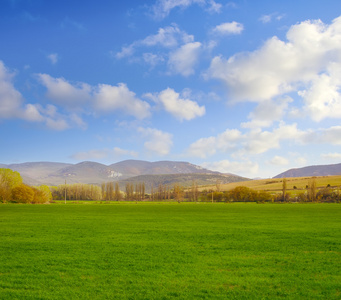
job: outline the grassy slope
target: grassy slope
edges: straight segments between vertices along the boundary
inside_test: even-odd
[[[147,204],[73,205],[0,205],[0,212],[0,295],[1,299],[214,299],[273,299],[286,297],[290,299],[340,299],[341,295],[341,222],[341,208],[340,204],[276,205],[236,204]]]
[[[278,192],[282,190],[283,179],[262,179],[260,180],[255,180],[239,182],[226,184],[221,185],[221,190],[226,191],[230,190],[238,186],[246,186],[253,189],[258,190],[263,190],[273,192]],[[306,184],[307,186],[312,177],[299,177],[295,178],[287,178],[287,188],[288,192],[294,191],[294,186],[298,187],[297,188],[296,192],[300,192],[306,189]],[[316,177],[316,183],[318,188],[326,187],[329,183],[333,187],[341,187],[341,175],[336,176],[330,176]],[[215,189],[215,185],[213,188]]]

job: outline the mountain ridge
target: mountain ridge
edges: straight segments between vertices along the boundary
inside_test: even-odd
[[[70,184],[75,183],[98,184],[109,181],[125,180],[136,176],[147,175],[185,174],[189,173],[194,174],[221,174],[221,173],[209,170],[187,162],[179,161],[160,161],[152,162],[140,160],[125,160],[108,165],[105,165],[97,162],[85,161],[74,164],[53,162],[28,162],[16,164],[0,164],[1,167],[11,169],[20,173],[25,183],[32,185],[41,185],[39,184],[56,185],[62,184],[66,181]]]
[[[296,177],[313,176],[323,176],[340,175],[341,173],[341,163],[337,164],[319,165],[313,165],[300,168],[293,168],[279,174],[273,177],[274,178]]]

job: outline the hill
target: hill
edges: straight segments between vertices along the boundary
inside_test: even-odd
[[[168,186],[172,186],[176,183],[180,183],[184,188],[192,186],[193,182],[197,182],[195,183],[203,189],[207,185],[209,189],[218,182],[221,184],[226,184],[236,182],[240,182],[250,180],[239,176],[230,174],[212,173],[187,173],[185,174],[178,174],[144,175],[135,176],[128,179],[119,181],[120,189],[124,191],[126,183],[130,183],[135,184],[144,182],[146,187],[146,191],[148,194],[151,190],[152,186],[155,190],[160,185]]]
[[[339,164],[321,165],[309,166],[301,168],[296,168],[288,170],[272,178],[283,178],[294,177],[315,176],[324,176],[337,175],[341,175],[341,163]]]
[[[137,160],[125,160],[108,166],[103,164],[88,161],[75,164],[48,162],[31,162],[18,164],[0,165],[4,168],[8,168],[19,172],[22,176],[25,183],[32,185],[38,185],[42,184],[53,185],[63,184],[66,179],[69,184],[75,183],[98,184],[109,181],[120,181],[125,180],[137,176],[158,175],[155,177],[136,178],[132,180],[138,182],[146,181],[152,183],[156,186],[160,183],[164,184],[169,181],[170,183],[196,180],[205,183],[209,181],[212,185],[217,179],[210,180],[196,177],[194,175],[205,174],[215,174],[224,183],[227,179],[225,178],[243,179],[243,178],[232,174],[226,175],[206,169],[196,165],[186,162],[162,161],[156,162],[152,162]],[[189,177],[180,176],[184,174],[193,174]],[[174,175],[169,177],[164,175]],[[125,185],[123,181],[121,186]]]
[[[339,189],[341,186],[341,175],[333,175],[331,176],[320,176],[314,177],[310,176],[302,177],[291,177],[287,179],[287,192],[291,194],[295,194],[307,191],[307,186],[313,177],[316,181],[316,186],[318,190],[328,187]],[[269,179],[254,180],[239,182],[234,182],[221,185],[221,191],[229,191],[233,189],[238,186],[244,186],[252,189],[258,191],[266,191],[272,193],[282,193],[283,183],[283,178],[275,178]],[[200,187],[199,190],[203,190]]]

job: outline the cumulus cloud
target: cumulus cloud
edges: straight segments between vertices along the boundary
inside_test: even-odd
[[[218,135],[205,138],[201,138],[190,145],[187,151],[188,154],[192,156],[203,158],[214,155],[218,152],[227,153],[225,152],[231,151],[237,147],[239,143],[243,140],[243,135],[239,130],[235,129],[227,129],[226,131]]]
[[[288,165],[289,163],[288,159],[285,158],[280,156],[274,156],[269,162],[270,164],[275,165]]]
[[[263,46],[253,52],[239,53],[227,59],[221,56],[217,56],[212,59],[210,67],[207,73],[208,77],[218,79],[225,83],[230,93],[230,101],[250,101],[257,102],[268,101],[286,93],[295,92],[302,96],[305,104],[304,110],[310,112],[313,120],[317,121],[329,117],[340,118],[340,97],[339,92],[340,86],[341,52],[341,16],[328,25],[319,20],[315,21],[309,20],[292,26],[287,33],[287,41],[283,41],[276,37],[271,38],[265,42]]]
[[[149,65],[153,68],[160,63],[164,62],[165,60],[163,56],[161,55],[150,53],[144,53],[143,56],[143,60]]]
[[[282,141],[294,141],[297,143],[302,143],[308,133],[297,129],[297,124],[292,124],[288,125],[280,122],[279,126],[271,131],[263,131],[260,129],[249,130],[251,131],[244,133],[236,129],[228,129],[224,132],[219,134],[218,135],[200,139],[191,144],[187,150],[187,153],[192,156],[203,158],[219,153],[239,155],[252,155],[265,153],[271,149],[279,148]]]
[[[250,113],[248,117],[252,121],[246,122],[241,124],[241,127],[246,128],[257,128],[268,127],[272,125],[274,121],[281,120],[283,116],[288,108],[289,104],[293,101],[291,97],[285,97],[276,101],[277,102],[270,100],[261,102],[254,111]]]
[[[148,103],[137,98],[135,93],[129,90],[126,84],[120,83],[116,86],[105,84],[100,84],[96,86],[91,86],[88,84],[79,82],[73,84],[62,78],[54,78],[47,74],[37,74],[39,81],[46,87],[47,91],[46,96],[55,103],[69,109],[76,111],[92,110],[96,113],[108,113],[116,111],[120,111],[128,115],[133,116],[138,119],[143,119],[150,116],[150,106]],[[73,119],[84,128],[84,124],[75,118]]]
[[[200,42],[194,42],[192,43],[188,43],[182,46],[178,49],[170,54],[168,64],[170,69],[173,73],[177,73],[187,77],[188,76],[194,74],[194,65],[198,62],[201,46],[202,46]]]
[[[237,161],[221,160],[223,161],[211,162],[206,162],[201,164],[201,166],[205,168],[223,173],[241,174],[248,177],[256,176],[258,174],[259,168],[258,164],[250,161],[240,161],[242,162]]]
[[[135,117],[138,119],[143,119],[150,116],[150,105],[146,102],[139,99],[134,92],[130,91],[126,85],[121,83],[115,86],[104,84],[99,85],[94,95],[94,106],[98,111],[103,112],[110,112],[118,110],[122,111],[127,114]]]
[[[328,74],[324,73],[319,75],[312,81],[310,86],[305,90],[300,91],[299,94],[304,99],[305,103],[305,110],[310,117],[315,121],[320,121],[326,118],[341,118],[341,96],[340,92],[341,86],[341,64],[332,64],[328,69]]]
[[[10,118],[17,117],[18,111],[22,105],[24,100],[20,92],[16,90],[12,82],[12,78],[15,76],[7,69],[2,61],[0,61],[0,118]]]
[[[54,66],[58,61],[59,58],[57,53],[52,53],[48,55],[47,56],[47,57]]]
[[[66,107],[75,109],[76,108],[80,109],[84,104],[90,100],[92,90],[91,86],[85,83],[78,83],[72,84],[63,78],[54,78],[47,74],[36,74],[41,84],[46,87],[47,91],[46,96],[55,103]]]
[[[163,109],[170,113],[176,118],[181,121],[186,120],[191,120],[197,117],[202,117],[205,113],[205,106],[199,106],[197,102],[189,99],[182,99],[179,93],[176,93],[172,88],[167,88],[152,98],[162,104]]]
[[[232,35],[241,34],[244,28],[243,24],[234,21],[232,22],[227,22],[216,26],[212,31],[215,33],[223,35]]]
[[[259,18],[259,22],[260,21],[264,24],[272,22],[273,19],[274,21],[274,19],[278,21],[280,21],[284,16],[285,15],[280,15],[280,14],[276,12],[277,13],[274,13],[266,15],[263,15]]]
[[[209,6],[208,5],[207,11],[211,13],[220,13],[222,9],[223,5],[214,1],[215,0],[211,0],[207,2]]]
[[[173,138],[172,134],[153,128],[147,128],[139,127],[137,132],[141,133],[142,137],[146,140],[144,144],[145,149],[152,154],[157,154],[155,155],[163,156],[169,154],[171,148],[173,144],[172,138]]]
[[[177,24],[173,24],[162,28],[159,28],[157,34],[150,35],[143,39],[135,41],[129,45],[122,47],[121,51],[115,54],[116,59],[120,59],[132,56],[137,48],[150,47],[154,47],[156,46],[168,49],[177,47],[180,44],[193,42],[194,38],[193,36],[188,34],[180,29]]]
[[[29,103],[25,104],[25,100],[19,91],[16,90],[12,82],[14,74],[9,72],[2,61],[0,61],[0,118],[9,119],[19,119],[31,122],[37,122],[44,123],[48,127],[55,130],[63,130],[70,127],[67,120],[69,117],[65,115],[58,114],[56,107],[48,105],[45,109],[40,104],[33,104]],[[50,108],[54,107],[54,109]]]
[[[151,47],[152,46],[157,46],[168,47],[168,48],[177,46],[179,42],[183,42],[185,43],[193,41],[194,37],[181,30],[180,29],[177,24],[173,24],[170,26],[168,26],[164,28],[159,28],[157,34],[148,36],[144,39],[136,43],[138,43],[142,45]]]
[[[211,13],[220,13],[222,8],[221,4],[216,2],[213,0],[157,0],[157,2],[151,7],[151,11],[152,15],[154,18],[159,20],[163,19],[168,16],[173,9],[178,8],[185,9],[190,6],[194,4],[198,4]]]

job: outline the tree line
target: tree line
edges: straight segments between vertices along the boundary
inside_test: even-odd
[[[13,171],[10,169],[0,168],[0,202],[5,203],[9,202],[18,203],[46,203],[51,201],[52,197],[51,192],[48,186],[43,185],[36,187],[32,187],[24,184],[21,176],[19,172]]]
[[[144,182],[134,184],[129,182],[125,184],[125,190],[120,190],[119,182],[103,182],[101,186],[90,184],[64,184],[53,187],[42,185],[38,187],[32,187],[24,184],[22,178],[18,172],[7,169],[0,169],[0,202],[33,203],[44,203],[54,200],[93,200],[98,201],[102,200],[111,201],[175,201],[180,202],[184,201],[199,202],[256,202],[260,203],[271,202],[341,202],[340,189],[333,188],[329,185],[323,188],[317,188],[316,180],[314,177],[309,180],[307,185],[305,191],[293,194],[288,193],[286,178],[282,180],[282,193],[272,193],[265,191],[257,191],[244,186],[238,186],[231,190],[227,191],[221,191],[221,186],[219,181],[210,190],[204,189],[200,191],[196,181],[193,181],[190,187],[184,188],[181,184],[177,183],[172,185],[162,184],[155,186],[151,185],[149,194],[146,191],[146,186]]]

